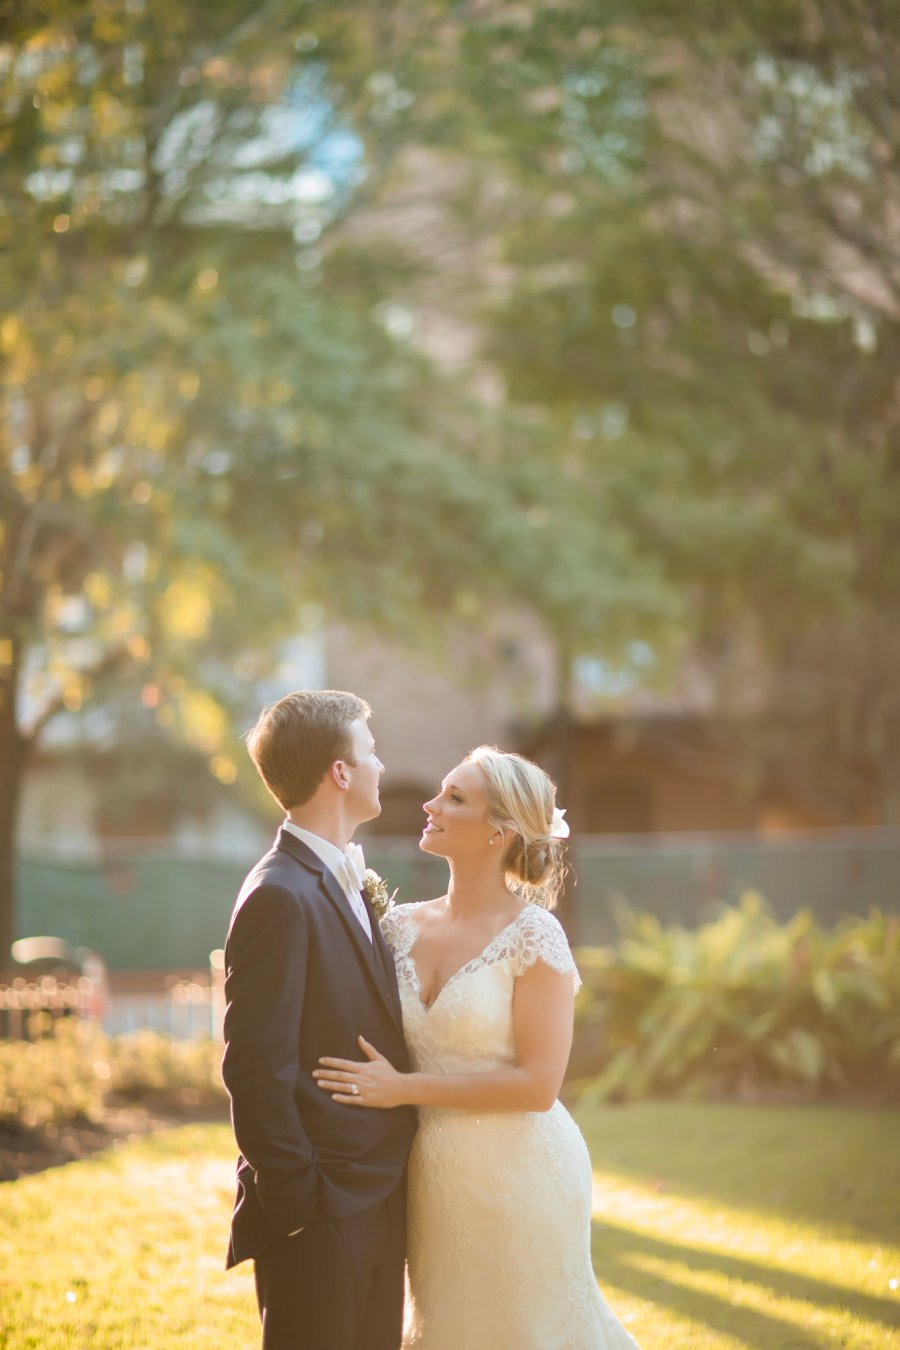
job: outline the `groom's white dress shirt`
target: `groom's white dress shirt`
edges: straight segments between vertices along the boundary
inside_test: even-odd
[[[340,883],[356,918],[370,942],[374,941],[368,912],[360,894],[365,878],[365,862],[362,848],[358,844],[350,843],[345,851],[329,841],[297,825],[289,819],[285,819],[284,828],[293,834],[308,846],[335,876]]]

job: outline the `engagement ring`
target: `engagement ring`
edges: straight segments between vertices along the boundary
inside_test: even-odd
[[[350,1084],[350,1091],[353,1096],[358,1095],[359,1090],[358,1086],[355,1082]]]

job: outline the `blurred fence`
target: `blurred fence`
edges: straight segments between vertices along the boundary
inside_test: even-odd
[[[211,950],[222,947],[238,889],[255,858],[201,857],[162,845],[151,849],[143,842],[141,850],[123,852],[105,860],[26,855],[19,860],[18,937],[46,933],[100,953],[109,971],[206,968]],[[397,899],[417,899],[440,893],[446,884],[446,865],[419,852],[414,841],[374,840],[366,845],[367,862],[400,890]]]
[[[871,905],[900,913],[900,830],[846,830],[809,832],[770,839],[723,834],[578,838],[571,850],[575,884],[569,886],[561,913],[574,943],[607,942],[615,933],[616,896],[665,920],[692,926],[709,917],[720,900],[733,901],[747,888],[759,891],[783,920],[804,906],[810,908],[822,924],[831,925],[844,915],[865,914]],[[200,857],[142,845],[142,851],[125,852],[103,862],[27,856],[19,861],[19,935],[50,934],[98,951],[111,971],[207,969],[210,951],[222,946],[235,897],[252,858]],[[446,885],[446,863],[421,853],[413,840],[375,838],[365,841],[367,861],[398,891],[398,903],[440,894]]]
[[[177,1039],[191,1039],[197,1037],[210,1037],[215,1040],[222,1040],[225,1005],[223,952],[220,948],[210,953],[209,973],[196,972],[190,977],[168,975],[161,981],[145,982],[144,987],[118,984],[114,975],[102,1020],[103,1028],[108,1035],[120,1035],[146,1029],[160,1032]]]
[[[147,1029],[161,1032],[179,1040],[203,1037],[222,1040],[224,1011],[224,967],[222,949],[210,953],[209,973],[187,978],[171,975],[153,985],[147,981],[144,988],[108,986],[105,980],[98,981],[85,976],[70,979],[45,976],[35,980],[17,978],[7,985],[0,985],[0,1040],[35,1041],[54,1034],[64,1018],[99,1024],[109,1036]]]
[[[74,1017],[98,1021],[103,1011],[96,982],[88,977],[81,977],[74,981],[58,980],[53,977],[45,976],[33,981],[18,977],[8,985],[0,986],[0,1039],[32,1041],[53,1033],[59,1020]]]
[[[692,928],[711,917],[722,902],[735,903],[747,889],[761,893],[779,919],[787,920],[800,909],[809,908],[822,926],[833,926],[846,916],[865,915],[873,905],[887,912],[900,913],[900,830],[846,830],[812,831],[768,838],[741,834],[684,834],[664,836],[596,836],[580,839],[572,852],[575,877],[568,896],[568,926],[573,941],[585,944],[605,943],[616,935],[615,910],[620,896],[633,908],[656,915],[663,921]]]

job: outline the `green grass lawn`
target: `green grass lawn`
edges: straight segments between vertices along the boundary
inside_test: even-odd
[[[794,1350],[841,1346],[856,1350],[900,1350],[899,1115],[872,1111],[647,1104],[592,1112],[582,1119],[595,1163],[595,1264],[603,1290],[645,1350],[732,1350],[736,1347]],[[233,1145],[226,1125],[179,1128],[0,1188],[0,1350],[249,1350],[259,1343],[250,1265],[225,1274],[222,1264],[232,1192]]]
[[[661,1103],[595,1111],[580,1120],[591,1149],[595,1172],[594,1266],[609,1300],[645,1350],[733,1350],[737,1347],[792,1350],[846,1347],[850,1350],[885,1350],[900,1347],[900,1121],[897,1113],[829,1108],[787,1108]]]

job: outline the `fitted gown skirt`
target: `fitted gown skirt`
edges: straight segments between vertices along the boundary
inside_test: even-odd
[[[592,1171],[585,1140],[565,1108],[558,1101],[548,1113],[484,1113],[439,1109],[423,1110],[410,1162],[409,1202],[410,1304],[403,1350],[636,1350],[636,1344],[601,1297],[590,1262]]]

